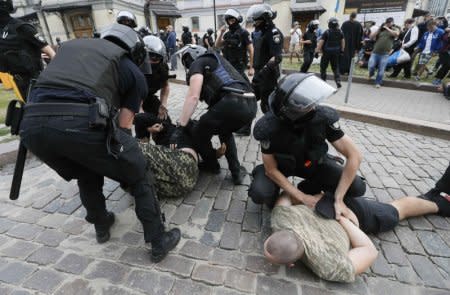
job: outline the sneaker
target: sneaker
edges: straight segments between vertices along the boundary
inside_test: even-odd
[[[337,88],[341,88],[342,87],[341,82],[336,82],[336,84]]]
[[[98,224],[94,224],[95,229],[96,233],[96,239],[99,244],[101,244],[107,242],[110,238],[110,229],[114,223],[115,221],[115,216],[113,212],[107,212],[106,220],[105,223]]]
[[[151,257],[150,257],[152,262],[157,263],[163,260],[172,249],[174,249],[179,242],[181,237],[181,232],[177,227],[171,230],[163,233],[161,238],[157,241],[152,243]]]
[[[382,86],[380,84],[376,84],[375,87],[376,88],[380,88]]]
[[[450,195],[444,192],[440,192],[440,191],[434,188],[430,190],[430,191],[423,195],[418,197],[434,202],[437,206],[439,210],[437,214],[438,214],[445,217],[450,217]]]
[[[439,79],[434,79],[432,82],[433,85],[438,86],[440,85],[442,81]]]
[[[241,185],[244,179],[245,175],[249,174],[248,173],[245,167],[241,166],[240,166],[238,174],[232,174],[233,183],[236,185]]]

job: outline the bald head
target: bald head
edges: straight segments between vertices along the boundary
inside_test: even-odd
[[[267,259],[273,263],[278,264],[291,264],[298,260],[303,256],[304,252],[304,248],[301,242],[297,236],[291,231],[284,230],[273,233],[265,242],[264,245],[264,253]]]

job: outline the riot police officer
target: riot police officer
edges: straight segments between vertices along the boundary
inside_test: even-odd
[[[355,176],[361,161],[361,155],[356,146],[340,127],[338,114],[334,109],[319,105],[319,102],[331,95],[336,90],[312,74],[297,73],[284,77],[269,98],[270,110],[255,125],[253,132],[255,137],[261,144],[263,164],[256,167],[253,171],[254,178],[249,190],[249,195],[255,203],[273,206],[279,194],[280,188],[287,192],[295,203],[303,203],[313,209],[318,199],[312,195],[320,195],[322,191],[334,195],[336,216],[344,215],[348,217],[351,214],[343,201],[345,197],[353,197],[362,196],[365,192],[365,183],[361,177]],[[346,157],[346,162],[343,167],[338,163],[337,159],[327,154],[328,146],[326,141],[330,142],[335,149]],[[305,179],[296,187],[288,180],[288,176],[298,176]]]
[[[135,125],[136,137],[141,138],[148,137],[148,133],[146,130],[146,126],[143,126],[144,118],[150,116],[164,126],[168,127],[172,124],[170,118],[168,115],[167,103],[170,89],[168,80],[169,78],[169,69],[167,63],[167,53],[166,48],[162,40],[154,36],[146,36],[143,39],[148,55],[148,59],[151,67],[151,74],[145,75],[148,87],[148,96],[143,100],[142,109],[148,115],[142,114],[137,114],[135,120]],[[158,139],[164,140],[167,127],[161,132],[157,134],[159,135],[154,139],[157,144],[165,144],[158,141]],[[160,90],[160,98],[159,100],[156,94]]]
[[[118,12],[116,20],[118,24],[121,24],[129,27],[133,29],[137,28],[137,22],[136,17],[132,12],[123,10]]]
[[[246,173],[245,168],[240,166],[235,141],[232,133],[252,121],[256,114],[256,100],[250,85],[232,66],[229,62],[216,52],[209,52],[201,46],[190,45],[183,50],[181,60],[187,71],[186,80],[189,88],[179,120],[177,124],[178,127],[171,140],[176,145],[179,136],[186,128],[199,100],[206,102],[209,107],[207,112],[200,117],[198,124],[191,128],[191,136],[203,161],[199,168],[214,173],[220,173],[220,166],[216,157],[216,152],[212,146],[211,139],[214,135],[218,135],[222,143],[226,144],[227,149],[225,154],[234,184],[241,184]]]
[[[185,26],[182,27],[183,32],[181,38],[181,40],[183,47],[193,43],[193,39],[192,34],[189,30],[189,27]]]
[[[253,76],[254,72],[253,65],[253,56],[254,54],[252,41],[248,31],[239,24],[242,23],[243,19],[239,12],[234,9],[228,9],[224,15],[225,25],[220,28],[219,35],[217,38],[215,46],[218,48],[222,48],[222,52],[225,59],[229,61],[241,75],[246,78],[245,71],[249,58],[250,66],[248,73],[249,76]],[[226,30],[228,25],[228,32]]]
[[[338,88],[341,88],[341,82],[339,68],[339,57],[343,54],[345,46],[345,40],[344,35],[339,26],[338,20],[333,17],[328,20],[328,28],[322,35],[317,45],[316,52],[323,52],[320,64],[320,71],[321,77],[325,82],[327,77],[326,72],[329,64],[331,64],[335,82]]]
[[[202,39],[203,46],[207,49],[212,49],[214,46],[214,42],[213,35],[214,31],[212,28],[208,28],[206,33],[204,35]]]
[[[252,82],[256,97],[261,100],[261,109],[264,113],[268,111],[268,97],[275,87],[280,74],[280,70],[279,66],[282,60],[283,36],[279,29],[275,27],[273,21],[276,17],[276,12],[272,10],[271,6],[267,4],[255,4],[250,7],[247,13],[247,20],[254,22],[255,31],[252,33],[252,37],[254,49],[254,59],[253,66],[255,70],[255,75]]]
[[[23,99],[26,99],[31,79],[36,78],[42,69],[41,52],[46,54],[50,59],[54,57],[55,53],[53,49],[48,44],[38,33],[34,26],[17,19],[10,16],[14,11],[12,0],[0,0],[0,72],[6,72],[12,75]]]
[[[114,24],[103,33],[100,39],[77,39],[65,42],[54,59],[40,75],[30,96],[20,128],[21,140],[25,146],[66,180],[77,179],[82,203],[86,210],[86,220],[94,224],[97,242],[103,243],[110,239],[110,229],[115,220],[114,213],[107,211],[104,195],[102,191],[105,176],[117,181],[127,188],[135,198],[135,212],[142,224],[145,241],[152,244],[151,260],[158,263],[178,244],[181,232],[177,229],[165,232],[160,208],[152,182],[153,177],[147,169],[145,159],[136,141],[131,135],[131,128],[134,116],[139,110],[141,100],[146,97],[147,89],[144,76],[137,66],[145,60],[146,52],[143,43],[134,30],[119,24]]]

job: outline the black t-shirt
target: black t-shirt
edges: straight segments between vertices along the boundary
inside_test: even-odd
[[[302,40],[307,41],[309,41],[308,40],[312,42],[311,44],[303,44],[304,51],[314,51],[317,45],[317,36],[315,32],[308,30],[303,34],[302,39]]]
[[[141,101],[147,96],[147,86],[144,76],[137,66],[127,57],[123,57],[120,62],[119,67],[119,91],[121,98],[120,107],[126,108],[136,113],[139,113]],[[78,103],[85,103],[95,96],[95,95],[84,90],[76,89],[62,89],[40,88],[36,88],[32,90],[29,102],[40,102],[61,101],[61,99]]]
[[[207,33],[205,34],[204,35],[202,39],[203,43],[203,46],[206,48],[212,48],[214,45],[214,41],[212,36]],[[208,40],[209,46],[207,45],[206,40]]]
[[[322,49],[325,52],[329,51],[331,53],[339,53],[340,50],[342,50],[341,46],[341,42],[344,37],[343,32],[339,29],[328,29],[322,34],[321,39],[325,41],[324,42]],[[332,34],[336,34],[337,35],[333,36],[335,38],[330,38],[331,33]],[[335,43],[337,44],[332,44]]]

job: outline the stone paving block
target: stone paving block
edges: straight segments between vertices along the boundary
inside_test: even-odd
[[[43,228],[39,226],[30,224],[26,224],[20,223],[10,229],[7,233],[8,236],[20,239],[23,239],[28,241],[33,239],[41,232],[42,232]]]
[[[238,223],[242,223],[245,211],[245,209],[246,203],[242,201],[236,200],[232,200],[228,212],[226,220],[229,221]]]
[[[214,199],[208,198],[202,198],[202,199],[198,201],[191,215],[191,221],[198,224],[202,223],[203,224],[204,219],[206,219],[214,201]]]
[[[409,265],[409,263],[405,255],[403,250],[399,244],[383,242],[382,244],[381,242],[381,247],[385,256],[385,257],[389,263],[393,263],[399,265]]]
[[[450,246],[450,231],[442,230],[437,229],[436,231],[439,235],[446,243],[446,244]]]
[[[445,243],[438,234],[433,232],[427,231],[418,231],[417,236],[421,242],[426,252],[431,255],[436,256],[450,257],[450,247],[447,245]]]
[[[383,253],[379,253],[379,256],[378,254],[377,258],[371,267],[371,268],[374,273],[384,277],[390,277],[394,276],[394,273],[391,266],[388,264],[385,258],[382,254]]]
[[[213,291],[211,287],[205,285],[200,283],[193,282],[190,280],[176,280],[174,285],[171,291],[171,294],[176,295],[192,294],[199,295],[211,295]]]
[[[379,233],[375,236],[378,238],[383,241],[385,241],[395,243],[399,243],[399,241],[397,237],[393,231],[388,231],[386,232]]]
[[[218,193],[214,203],[214,209],[219,210],[227,210],[229,206],[231,199],[232,191],[224,190],[220,190]]]
[[[146,267],[153,265],[150,261],[150,255],[149,250],[142,248],[140,248],[128,247],[122,254],[119,259],[119,261],[129,264],[133,265],[148,266]]]
[[[246,201],[248,198],[248,187],[244,186],[235,186],[235,187],[232,193],[232,199],[235,200]]]
[[[83,219],[73,217],[69,217],[63,224],[61,228],[62,231],[68,234],[74,235],[78,235],[84,232],[87,228],[91,226],[90,224],[89,224]]]
[[[28,276],[36,270],[36,266],[33,265],[20,262],[10,262],[12,263],[8,263],[5,267],[0,270],[0,281],[10,284],[18,284],[25,280]]]
[[[123,190],[123,189],[119,187],[115,190],[114,191],[110,196],[109,194],[108,200],[114,201],[118,201],[128,193]]]
[[[254,203],[252,199],[250,198],[248,198],[247,201],[247,206],[246,210],[247,212],[256,213],[260,213],[262,209],[262,205]]]
[[[143,239],[143,235],[139,233],[133,232],[126,232],[121,238],[121,242],[127,244],[131,246],[135,246],[141,244]]]
[[[16,212],[15,212],[9,216],[9,219],[17,222],[33,224],[37,223],[39,219],[40,219],[46,215],[45,213],[38,210],[33,209],[29,208],[24,208],[20,210]]]
[[[383,189],[373,188],[373,191],[376,198],[379,202],[388,203],[394,200],[392,198],[389,194],[386,189]]]
[[[391,267],[393,267],[397,280],[404,283],[413,284],[417,284],[421,283],[421,279],[420,278],[414,270],[412,266],[411,265],[405,266],[397,266],[395,265]]]
[[[48,205],[51,202],[60,196],[61,193],[55,189],[54,188],[52,189],[46,189],[45,194],[32,203],[32,208],[37,209],[41,209]]]
[[[272,274],[278,273],[278,271],[280,267],[279,265],[272,264],[265,259],[265,257],[261,256],[247,256],[246,270],[247,270],[258,273],[263,272],[261,273]]]
[[[257,278],[257,283],[256,294],[261,295],[268,294],[266,295],[281,294],[298,294],[298,290],[296,285],[290,282],[273,278],[271,277],[259,275]]]
[[[156,268],[163,271],[168,271],[183,277],[189,277],[191,274],[195,264],[193,260],[188,259],[178,256],[172,255],[168,255],[165,259],[156,265]]]
[[[59,245],[67,236],[68,235],[64,233],[56,230],[50,229],[46,229],[38,235],[36,239],[33,241],[43,244],[47,246],[55,247]]]
[[[211,180],[211,175],[206,173],[200,173],[196,184],[194,190],[201,191],[205,191],[209,184]]]
[[[337,295],[337,293],[333,291],[331,291],[325,288],[323,288],[320,286],[316,286],[302,285],[301,288],[301,294],[314,295]]]
[[[214,295],[243,295],[246,293],[238,292],[238,291],[227,288],[226,288],[218,287],[220,288],[215,288],[214,293]]]
[[[53,248],[45,246],[43,246],[38,249],[26,259],[26,261],[39,264],[42,265],[46,265],[54,263],[62,256],[64,252],[60,250]]]
[[[201,243],[208,246],[212,247],[216,247],[218,246],[220,241],[220,237],[218,233],[214,233],[209,231],[204,231],[204,232],[200,240]]]
[[[114,262],[104,261],[100,261],[95,263],[95,265],[91,266],[91,270],[85,277],[88,279],[102,279],[100,278],[106,279],[110,282],[114,284],[118,284],[122,283],[126,275],[130,272],[130,268],[119,264]]]
[[[221,239],[220,243],[220,247],[224,249],[234,250],[239,248],[239,242],[241,231],[241,225],[236,223],[228,222],[226,222],[224,228]]]
[[[13,292],[13,287],[11,287],[4,285],[0,285],[0,294],[11,294],[12,290]]]
[[[408,222],[413,230],[432,230],[433,228],[432,224],[430,224],[422,215],[421,217],[417,217],[411,218],[408,219]]]
[[[370,289],[370,294],[377,295],[381,295],[392,294],[392,291],[395,290],[395,295],[411,295],[411,286],[387,279],[379,277],[370,277],[366,279],[369,291]]]
[[[20,258],[22,259],[26,257],[34,251],[40,246],[37,245],[32,243],[19,240],[15,242],[15,243],[8,247],[1,250],[1,252],[4,256],[16,258]]]
[[[49,294],[54,291],[61,284],[65,277],[61,274],[55,271],[51,270],[44,269],[40,269],[34,273],[31,277],[24,282],[23,286],[26,288],[33,289],[45,293]]]
[[[426,257],[419,255],[408,255],[408,258],[412,265],[414,269],[421,279],[422,279],[426,286],[441,288],[450,288],[449,282],[444,279],[434,264]]]
[[[36,293],[34,292],[23,289],[24,290],[17,290],[17,289],[13,291],[8,295],[35,295],[32,293]]]
[[[294,267],[286,267],[286,273],[287,277],[293,280],[295,280],[302,284],[306,282],[306,283],[317,284],[320,282],[320,278],[316,275],[308,268],[302,263],[296,263]]]
[[[44,207],[43,211],[47,213],[54,213],[60,209],[60,207],[64,204],[64,200],[60,198],[56,198],[46,206]]]
[[[186,196],[183,200],[183,203],[191,205],[194,205],[199,201],[203,194],[203,192],[198,190],[194,190]]]
[[[241,232],[241,234],[239,246],[241,252],[246,253],[257,253],[261,251],[261,246],[259,240],[259,234],[247,232]]]
[[[7,231],[14,226],[17,225],[17,222],[12,221],[6,218],[0,218],[0,234],[5,232]]]
[[[68,282],[63,285],[56,291],[55,295],[79,295],[94,294],[94,289],[90,286],[88,281],[86,280],[77,278],[77,279]]]
[[[429,215],[425,217],[433,226],[434,228],[441,229],[445,230],[450,231],[450,222],[449,222],[444,218],[440,216],[434,215]]]
[[[166,218],[166,222],[169,223],[170,223],[173,216],[174,215],[177,208],[175,205],[166,203],[162,207],[162,211],[164,214]]]
[[[368,289],[366,284],[361,276],[356,276],[355,281],[351,283],[345,283],[326,281],[324,279],[324,285],[327,289],[332,290],[336,292],[342,292],[344,294],[349,294],[368,295],[369,293]]]
[[[243,227],[242,227],[244,231],[254,232],[255,233],[260,231],[261,229],[261,215],[260,213],[256,213],[246,212],[245,215],[243,223]]]
[[[394,179],[390,176],[381,176],[381,180],[383,184],[386,188],[392,188],[399,189],[400,187]]]
[[[65,215],[57,213],[52,213],[54,214],[49,214],[40,219],[37,224],[38,224],[45,227],[52,228],[58,228],[68,219],[67,215]]]
[[[431,257],[431,260],[449,275],[450,275],[450,258],[438,257]]]
[[[225,286],[241,291],[251,293],[255,292],[256,288],[256,274],[250,272],[238,270],[228,270],[225,281]]]
[[[211,264],[218,265],[229,266],[241,269],[244,267],[245,263],[244,256],[238,252],[236,251],[230,251],[218,249],[215,249],[212,256],[209,261]]]
[[[137,270],[133,270],[130,274],[127,280],[126,285],[134,290],[138,290],[146,294],[168,294],[173,285],[175,280],[168,276],[154,272]]]
[[[417,238],[416,233],[407,227],[402,226],[400,227],[396,227],[394,230],[397,235],[402,246],[406,251],[407,253],[412,254],[420,254],[425,255],[425,252],[421,244]]]
[[[63,272],[75,274],[81,274],[87,267],[92,261],[92,259],[72,253],[67,255],[55,265],[55,269],[59,270]]]
[[[193,211],[194,207],[183,204],[176,209],[175,215],[174,213],[173,217],[172,215],[171,222],[177,225],[183,224],[187,222],[189,218]]]
[[[199,264],[201,265],[196,265],[191,276],[193,280],[203,282],[209,285],[222,285],[225,279],[225,277],[226,269],[221,267],[214,266],[206,264]]]
[[[69,215],[76,211],[81,205],[81,199],[80,201],[79,197],[73,197],[73,198],[65,202],[58,210],[59,213],[65,214]]]
[[[220,232],[223,225],[225,221],[225,218],[226,212],[222,211],[215,210],[211,210],[209,216],[207,223],[205,227],[205,230],[215,232]]]
[[[212,252],[213,248],[209,246],[190,240],[188,240],[183,246],[180,250],[179,253],[180,254],[187,257],[203,260],[208,260],[209,257]]]

